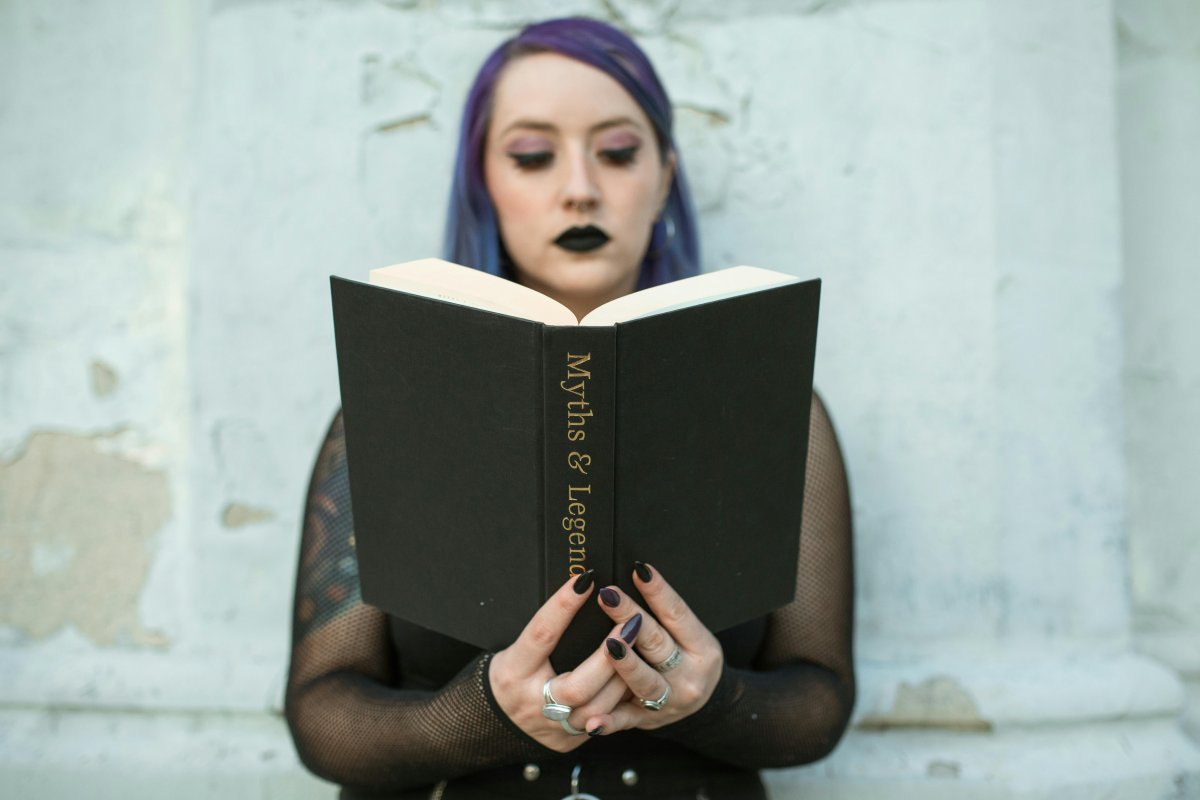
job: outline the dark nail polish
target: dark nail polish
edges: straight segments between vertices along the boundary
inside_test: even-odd
[[[624,658],[626,654],[626,648],[624,643],[617,639],[607,638],[606,645],[608,650],[613,659],[620,660]]]
[[[642,614],[638,613],[627,621],[622,628],[620,632],[620,636],[627,644],[632,645],[638,634],[642,623]]]
[[[618,592],[611,587],[605,587],[599,590],[599,595],[603,603],[609,607],[616,608],[620,603],[620,596]]]
[[[592,586],[594,579],[594,569],[590,569],[577,577],[573,585],[574,592],[578,595],[586,593]]]
[[[602,734],[604,730],[604,726],[598,726],[595,728],[587,731],[588,737],[594,737]]]
[[[643,582],[650,582],[653,577],[653,573],[648,565],[641,561],[635,561],[634,564],[635,571],[639,579]]]

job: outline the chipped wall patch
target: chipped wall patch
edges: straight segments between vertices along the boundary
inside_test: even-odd
[[[169,489],[165,471],[152,469],[101,448],[105,437],[41,431],[30,434],[23,451],[10,461],[0,461],[0,625],[9,625],[39,640],[69,625],[100,645],[125,644],[161,646],[168,641],[162,633],[141,628],[136,610],[150,564],[150,540],[170,517]]]
[[[973,697],[959,682],[950,677],[940,676],[930,678],[916,685],[903,682],[897,687],[892,709],[884,714],[867,715],[856,726],[864,730],[883,730],[899,728],[931,728],[967,731],[990,731],[993,725],[982,717]]]
[[[274,520],[274,513],[269,510],[257,508],[239,503],[229,503],[225,508],[222,514],[222,524],[228,528],[237,528],[253,524]]]
[[[936,778],[947,778],[956,779],[961,777],[961,764],[955,761],[941,760],[933,760],[928,763],[926,769],[926,776]]]
[[[113,393],[118,385],[118,376],[116,370],[109,364],[100,360],[94,360],[91,364],[91,385],[93,393],[98,397],[104,397]]]

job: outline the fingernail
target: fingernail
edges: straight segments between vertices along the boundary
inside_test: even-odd
[[[635,572],[640,580],[645,583],[651,581],[653,577],[653,573],[648,565],[641,561],[635,561],[634,564]]]
[[[614,660],[620,660],[624,658],[626,654],[626,647],[622,641],[608,637],[606,644],[609,653]]]
[[[577,577],[573,585],[574,592],[578,595],[586,593],[592,586],[594,579],[594,569],[590,569]]]
[[[620,634],[621,638],[628,644],[632,645],[640,630],[642,622],[642,614],[638,613],[626,622],[622,628]]]
[[[620,604],[620,596],[618,592],[611,587],[605,587],[599,590],[599,595],[603,603],[608,606],[615,608]]]
[[[588,737],[594,737],[600,735],[604,730],[604,726],[598,726],[595,728],[587,731]]]

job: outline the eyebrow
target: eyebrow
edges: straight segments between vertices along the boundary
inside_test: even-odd
[[[558,132],[558,127],[549,122],[530,119],[518,119],[509,125],[500,133],[501,137],[515,129],[527,129],[550,132]],[[643,126],[634,119],[626,116],[621,116],[602,121],[589,128],[589,134],[626,124],[633,126],[639,130],[643,130]]]

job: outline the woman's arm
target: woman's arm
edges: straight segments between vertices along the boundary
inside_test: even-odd
[[[839,741],[849,721],[855,696],[852,644],[854,586],[851,511],[845,467],[835,433],[823,403],[813,396],[796,595],[793,602],[770,615],[767,635],[753,671],[724,666],[716,688],[707,704],[697,714],[655,732],[716,759],[754,768],[783,767],[811,762],[826,756]]]
[[[438,692],[391,688],[394,666],[385,614],[360,602],[341,413],[334,420],[320,452],[309,487],[295,597],[292,656],[286,696],[286,717],[301,759],[312,772],[336,783],[362,789],[401,789],[434,783],[442,779],[545,754],[546,750],[516,729],[489,698],[488,654],[475,659]]]

